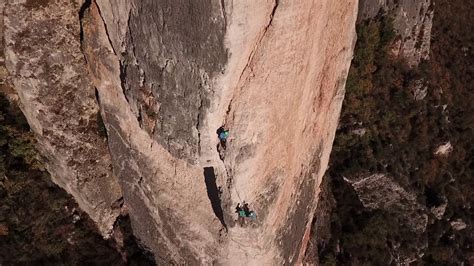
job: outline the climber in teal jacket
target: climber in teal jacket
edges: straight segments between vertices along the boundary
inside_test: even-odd
[[[229,136],[229,130],[227,130],[222,126],[218,128],[216,132],[220,141],[221,146],[225,149],[226,149],[226,143]]]
[[[225,129],[223,128],[225,127],[220,127],[217,131],[218,136],[220,140],[220,141],[224,141],[224,143],[227,139],[229,135],[229,131]]]

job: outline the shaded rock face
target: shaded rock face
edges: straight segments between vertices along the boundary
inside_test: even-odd
[[[360,0],[358,20],[362,20],[375,17],[381,10],[389,13],[394,19],[394,28],[399,38],[394,44],[392,51],[395,56],[406,59],[408,64],[412,66],[418,65],[420,61],[429,59],[430,46],[433,15],[433,0],[427,0],[417,1],[409,0]]]
[[[6,66],[10,75],[10,80],[19,96],[21,107],[32,129],[36,134],[39,143],[38,148],[44,157],[44,161],[54,181],[74,196],[81,208],[88,213],[97,224],[102,233],[106,236],[110,233],[120,209],[117,203],[121,197],[121,188],[112,172],[111,158],[108,152],[105,132],[101,127],[101,118],[93,87],[85,69],[85,60],[80,48],[80,24],[78,23],[80,6],[78,2],[64,1],[59,3],[44,1],[7,1],[4,11],[4,20],[5,30],[4,34]]]
[[[129,213],[134,233],[154,254],[158,263],[193,264],[231,264],[237,261],[244,264],[294,264],[300,262],[305,249],[320,183],[326,168],[344,93],[344,86],[354,45],[357,1],[264,1],[142,1],[134,0],[120,1],[96,0],[83,5],[47,5],[58,21],[52,28],[57,32],[71,30],[69,47],[56,46],[55,38],[47,38],[60,53],[78,55],[75,61],[60,60],[68,65],[78,66],[74,92],[82,97],[66,103],[76,111],[73,115],[78,118],[93,112],[75,106],[80,104],[100,113],[107,132],[108,156],[105,143],[94,142],[93,148],[102,152],[100,158],[112,163],[113,175],[109,173],[110,184],[96,184],[95,188],[99,190],[120,185],[126,209]],[[34,107],[48,98],[58,101],[71,92],[61,82],[50,95],[34,98],[20,97],[27,116],[38,135],[39,141],[46,144],[42,132],[48,130],[57,135],[66,134],[56,124],[75,124],[62,112],[50,119],[38,119]],[[75,180],[71,173],[90,174],[86,170],[50,167],[50,171],[64,180],[62,184],[78,199],[87,193],[75,193],[75,187],[66,183]],[[257,221],[248,220],[241,226],[234,222],[234,205],[245,200],[257,214]],[[69,151],[86,144],[53,142],[51,150],[41,150],[45,157],[55,157],[63,144]],[[222,125],[230,130],[230,139],[219,155],[216,129]],[[19,52],[11,48],[10,67],[14,80],[22,80],[15,64]],[[34,95],[30,87],[17,83],[14,88],[21,94]],[[31,82],[46,82],[47,77],[35,76]],[[36,87],[44,91],[53,87],[43,85]],[[101,202],[104,195],[95,195],[94,200]],[[71,129],[72,138],[82,131]],[[97,168],[102,164],[80,164]],[[9,8],[26,8],[12,3]],[[32,22],[43,18],[29,16]],[[89,155],[86,151],[75,158]],[[95,182],[97,176],[92,175],[90,181]],[[35,12],[45,12],[43,6]],[[60,16],[67,11],[71,16]]]
[[[142,128],[154,139],[171,153],[174,157],[187,160],[192,163],[197,160],[199,145],[199,126],[203,119],[210,100],[210,96],[213,92],[210,83],[213,77],[221,72],[227,59],[227,54],[224,46],[225,20],[220,2],[207,0],[197,3],[185,1],[148,1],[132,1],[133,6],[128,15],[128,29],[125,35],[125,47],[115,47],[116,50],[125,49],[120,57],[122,66],[123,84],[126,97]]]

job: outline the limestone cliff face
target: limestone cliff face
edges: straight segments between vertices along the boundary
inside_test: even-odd
[[[80,3],[69,1],[54,2],[44,1],[6,1],[4,12],[4,34],[6,66],[10,76],[9,80],[18,94],[22,109],[32,129],[36,134],[39,143],[38,148],[44,157],[44,161],[54,181],[74,196],[80,207],[90,215],[105,236],[109,235],[120,209],[121,190],[111,168],[111,158],[108,152],[105,135],[100,133],[101,120],[94,90],[86,70],[86,62],[80,48],[80,37],[81,33],[79,19]]]
[[[407,63],[412,66],[418,65],[420,61],[429,59],[432,23],[434,12],[432,0],[422,0],[418,1],[408,0],[361,0],[359,7],[359,20],[362,20],[375,17],[381,11],[388,12],[394,20],[394,27],[395,31],[399,37],[393,46],[392,51],[395,56],[406,59]]]
[[[370,209],[381,209],[391,213],[395,217],[400,217],[399,221],[412,231],[418,233],[422,233],[426,230],[428,219],[425,208],[421,204],[417,202],[416,195],[408,192],[392,179],[392,178],[382,174],[375,174],[363,177],[360,177],[355,180],[346,179],[345,181],[350,183],[356,192],[359,199],[364,207]]]
[[[98,191],[120,184],[125,206],[130,215],[134,232],[144,245],[152,250],[158,262],[193,263],[291,264],[301,260],[309,234],[310,222],[316,204],[319,184],[326,168],[344,93],[344,86],[353,50],[358,1],[216,1],[168,1],[136,0],[118,1],[98,0],[79,5],[41,4],[30,12],[49,12],[43,16],[22,16],[23,24],[38,23],[52,16],[57,22],[50,30],[64,39],[48,38],[46,58],[57,53],[61,54],[59,66],[72,67],[74,71],[57,73],[57,79],[75,78],[75,84],[49,83],[52,79],[45,76],[27,76],[18,65],[49,65],[29,58],[36,58],[38,48],[18,59],[22,52],[9,45],[10,70],[26,114],[42,143],[52,147],[41,152],[50,159],[50,170],[62,185],[80,201],[90,191],[81,191],[74,181],[81,176],[89,176],[88,182]],[[66,153],[80,147],[93,149],[101,160],[77,165],[99,169],[107,162],[112,162],[113,174],[108,171],[106,179],[68,163]],[[93,129],[83,133],[73,120],[97,113],[99,108],[107,131],[109,156],[103,139]],[[247,200],[258,215],[257,220],[242,227],[234,222],[234,205]],[[223,124],[232,132],[226,149],[218,151],[216,129]],[[22,32],[15,23],[9,23],[10,41]],[[70,139],[84,142],[54,142],[54,136],[62,136],[71,131]],[[26,12],[26,4],[16,4],[12,1],[6,7]],[[55,113],[42,103],[50,99],[48,107],[65,106],[64,112]],[[105,194],[97,194],[93,199],[98,202],[104,201]],[[73,158],[88,156],[87,149]],[[92,210],[88,210],[92,218],[100,222]],[[63,102],[69,94],[73,95],[70,102]],[[107,180],[110,184],[98,184],[99,180]],[[38,39],[34,42],[43,45],[46,41]],[[95,103],[94,86],[99,100]],[[30,34],[40,39],[41,33]],[[46,118],[37,113],[42,109]],[[74,60],[67,58],[78,55]]]

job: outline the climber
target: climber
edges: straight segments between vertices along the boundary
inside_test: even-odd
[[[239,203],[238,203],[235,209],[235,211],[238,215],[238,224],[239,222],[240,226],[244,226],[245,222],[245,218],[250,218],[250,219],[255,221],[256,219],[256,212],[252,210],[249,209],[249,204],[244,201],[243,200],[242,205]]]
[[[248,217],[254,220],[256,219],[256,215],[255,211],[249,209],[249,205],[244,200],[242,209],[245,215],[245,217]]]
[[[218,135],[219,140],[222,141],[226,141],[229,135],[229,131],[227,130],[222,126],[218,128],[216,132]]]
[[[246,216],[245,212],[240,205],[240,203],[238,203],[236,207],[236,211],[235,211],[238,215],[238,221],[241,226],[243,226],[244,222],[244,219]]]
[[[246,217],[249,217],[250,213],[250,208],[249,210],[248,202],[247,204],[244,200],[243,205],[243,207],[242,208],[244,212]]]
[[[241,213],[239,212],[243,210],[242,209],[240,205],[240,203],[238,203],[235,209],[235,213]]]
[[[226,143],[229,136],[229,130],[227,130],[222,126],[218,128],[216,132],[220,141],[221,146],[225,149],[226,149]]]

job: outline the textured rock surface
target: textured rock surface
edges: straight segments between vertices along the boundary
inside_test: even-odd
[[[451,143],[452,142],[448,142],[438,146],[434,152],[435,155],[440,156],[446,156],[450,154],[453,150],[454,149]]]
[[[421,60],[425,60],[429,58],[433,13],[432,0],[423,0],[419,1],[407,0],[361,0],[359,7],[359,20],[375,17],[381,9],[387,12],[394,18],[394,26],[395,30],[400,36],[394,45],[392,50],[395,55],[405,59],[411,65],[417,65]]]
[[[4,85],[6,83],[7,73],[5,63],[4,40],[3,35],[4,37],[4,21],[3,16],[4,18],[4,11],[5,3],[3,0],[0,4],[0,85]]]
[[[85,16],[83,23],[85,38],[84,45],[85,53],[89,61],[89,66],[100,95],[100,103],[103,108],[104,121],[108,129],[110,150],[114,161],[114,170],[120,179],[124,194],[124,198],[130,214],[134,233],[154,252],[158,262],[164,263],[169,262],[180,263],[198,261],[210,263],[215,252],[220,225],[212,219],[213,215],[207,197],[202,168],[188,164],[185,160],[181,160],[174,157],[145,131],[141,127],[122,90],[119,60],[110,44],[97,6],[93,4]]]
[[[352,185],[364,207],[372,209],[380,209],[388,211],[401,218],[412,231],[419,233],[424,232],[426,229],[428,218],[425,208],[417,202],[416,196],[408,192],[390,178],[382,174],[374,174],[369,176],[361,178],[355,181],[346,180]]]
[[[121,209],[117,201],[121,198],[121,190],[115,177],[112,173],[111,161],[105,136],[100,134],[100,116],[94,89],[85,70],[85,60],[80,48],[80,26],[79,19],[80,3],[65,0],[60,3],[44,1],[13,1],[7,1],[4,12],[6,65],[10,75],[11,81],[20,99],[22,109],[39,141],[38,147],[51,174],[54,181],[74,196],[81,208],[89,214],[104,235],[108,235]]]
[[[320,177],[325,170],[343,95],[343,87],[352,52],[357,3],[268,2],[256,4],[250,1],[197,3],[132,1],[129,6],[115,7],[115,2],[97,1],[98,10],[92,9],[89,20],[84,20],[85,48],[99,93],[109,134],[109,143],[114,162],[114,169],[121,180],[126,204],[130,211],[135,232],[154,252],[158,260],[180,262],[189,261],[230,263],[234,261],[259,262],[285,261],[294,262],[298,259],[301,241],[312,213]],[[212,167],[220,193],[222,217],[215,218],[207,195],[203,172],[203,167]],[[245,228],[236,227],[233,220],[233,206],[243,200],[248,200],[259,215],[258,222]],[[220,160],[215,130],[223,123],[230,129],[233,138]],[[126,20],[129,28],[125,32],[119,29]],[[184,13],[190,21],[183,20]],[[102,18],[106,25],[101,28]]]
[[[280,255],[288,264],[300,260],[299,248],[304,249],[304,243],[297,244],[307,232],[320,181],[326,167],[344,93],[344,86],[354,43],[354,27],[357,3],[344,1],[300,2],[280,1],[277,6],[273,6],[272,16],[267,20],[253,45],[244,50],[250,50],[249,59],[234,78],[230,75],[224,85],[235,88],[232,94],[226,122],[235,136],[235,140],[229,144],[229,150],[224,161],[233,185],[232,197],[235,202],[241,199],[253,202],[263,226],[253,232],[248,230],[231,231],[230,236],[237,237],[241,243],[250,238],[258,239],[257,244],[268,252],[262,256],[262,261]],[[283,254],[271,249],[276,232],[278,244],[283,250]],[[231,55],[236,53],[240,47],[230,48]],[[241,249],[233,242],[234,250]],[[255,7],[245,7],[244,12]],[[236,252],[236,259],[243,255]],[[232,70],[232,57],[229,66]]]
[[[158,263],[197,264],[223,263],[264,264],[296,263],[301,260],[307,241],[321,178],[326,168],[344,93],[344,86],[354,45],[357,1],[190,1],[92,1],[81,7],[79,3],[54,4],[47,1],[22,3],[11,0],[7,6],[12,16],[7,19],[9,31],[7,38],[9,69],[29,121],[37,134],[55,181],[76,197],[83,208],[107,231],[114,215],[96,215],[100,212],[113,211],[108,207],[121,195],[114,176],[117,176],[136,236],[153,251]],[[245,199],[258,214],[258,220],[243,227],[235,225],[233,207]],[[223,124],[230,129],[232,139],[220,156],[217,147],[216,129]],[[97,132],[98,107],[93,87],[97,90],[101,116],[107,129],[109,157],[105,141]],[[109,162],[112,162],[114,175],[110,174]]]
[[[463,221],[460,219],[455,219],[457,220],[453,221],[450,223],[453,229],[457,231],[459,231],[465,229],[467,226],[467,224]]]

